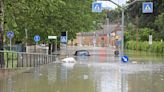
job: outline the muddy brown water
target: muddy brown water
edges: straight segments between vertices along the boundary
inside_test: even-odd
[[[119,57],[114,57],[110,54],[93,55],[89,57],[76,57],[78,63],[74,64],[69,64],[67,65],[59,63],[53,63],[46,65],[38,67],[33,68],[22,73],[19,73],[13,76],[3,77],[5,78],[0,78],[0,92],[163,92],[164,90],[164,60],[163,56],[142,53],[140,52],[137,53],[132,51],[125,52],[127,53],[125,54],[129,56],[129,62],[127,63],[123,63],[119,61]],[[101,49],[101,52],[106,53],[107,51],[103,52]]]

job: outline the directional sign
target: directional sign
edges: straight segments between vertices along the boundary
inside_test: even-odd
[[[14,37],[14,32],[10,31],[8,33],[7,31],[7,36],[10,40],[11,39]]]
[[[126,63],[127,62],[128,62],[129,59],[128,56],[124,56],[121,58],[122,62]]]
[[[102,3],[94,2],[92,4],[92,12],[102,12]]]
[[[61,43],[67,43],[67,37],[65,36],[61,36],[60,39]]]
[[[40,41],[40,36],[39,35],[35,35],[34,38],[35,43],[36,42]]]
[[[142,12],[145,13],[153,13],[153,2],[143,2],[142,5]]]
[[[57,39],[57,36],[48,36],[48,39]]]

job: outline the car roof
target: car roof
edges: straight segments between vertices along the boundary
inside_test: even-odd
[[[75,52],[82,51],[88,51],[86,50],[78,50]]]

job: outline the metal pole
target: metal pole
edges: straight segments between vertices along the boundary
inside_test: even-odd
[[[68,57],[68,53],[67,42],[66,43],[66,57]],[[68,32],[66,30],[66,42],[68,39]]]
[[[26,40],[26,53],[27,51],[27,41],[28,37],[27,33],[27,29],[25,28]]]
[[[124,54],[124,8],[122,8],[122,26],[121,30],[122,32],[121,37],[122,41],[121,48],[121,58]]]
[[[57,51],[57,38],[56,41],[56,47],[55,51],[57,54],[58,49]]]
[[[11,37],[10,39],[10,52],[11,50],[12,42],[11,41]]]

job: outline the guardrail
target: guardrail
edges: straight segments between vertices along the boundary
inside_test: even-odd
[[[47,64],[51,62],[55,61],[56,57],[55,55],[51,55],[38,53],[27,53],[21,52],[5,51],[0,51],[0,68],[6,69],[11,68],[26,67],[34,67],[39,66],[45,64]]]

